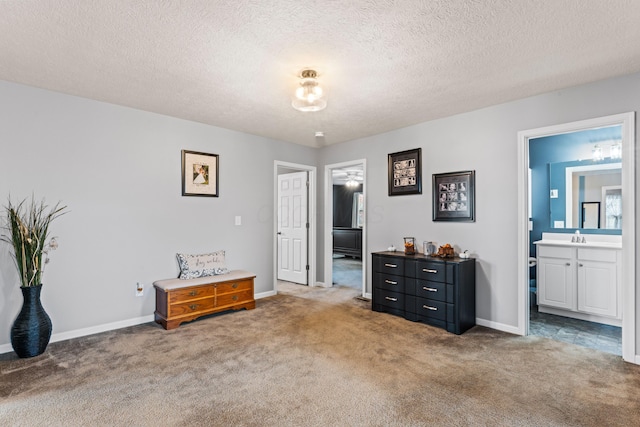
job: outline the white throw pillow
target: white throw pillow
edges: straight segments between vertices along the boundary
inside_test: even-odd
[[[177,259],[179,264],[180,272],[179,279],[188,279],[229,273],[226,267],[225,252],[223,249],[215,252],[206,254],[200,254],[194,255],[177,253]]]

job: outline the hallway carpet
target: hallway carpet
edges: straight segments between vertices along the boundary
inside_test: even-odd
[[[620,357],[538,337],[520,337],[477,326],[459,337],[443,330],[371,310],[369,303],[356,299],[358,291],[344,287],[322,288],[281,284],[278,295],[257,301],[257,309],[208,317],[167,331],[151,323],[51,344],[45,354],[31,359],[18,360],[13,353],[0,355],[0,426],[415,426],[636,426],[640,424],[640,366],[624,363]]]

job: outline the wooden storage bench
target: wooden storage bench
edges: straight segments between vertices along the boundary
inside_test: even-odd
[[[183,322],[191,321],[201,316],[223,311],[255,308],[254,291],[254,282],[255,274],[241,270],[235,270],[225,274],[184,280],[180,279],[170,279],[155,281],[154,285],[156,292],[156,302],[155,321],[168,330],[176,328]]]

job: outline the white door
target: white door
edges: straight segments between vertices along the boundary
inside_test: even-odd
[[[572,260],[560,258],[545,258],[539,257],[537,262],[538,300],[538,305],[548,306],[570,310],[576,310],[575,295],[575,282],[572,272]]]
[[[617,288],[616,263],[593,261],[584,261],[580,260],[578,266],[578,310],[588,313],[600,315],[616,317],[618,315],[617,304]]]
[[[307,285],[308,281],[307,259],[308,245],[308,229],[307,206],[308,200],[307,171],[278,175],[278,270],[277,279]]]

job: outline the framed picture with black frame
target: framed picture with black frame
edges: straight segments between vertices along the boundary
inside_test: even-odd
[[[422,194],[421,179],[421,148],[409,150],[400,152],[392,153],[388,155],[388,195],[391,196],[415,194]]]
[[[219,191],[218,184],[219,178],[219,156],[215,154],[206,153],[186,150],[182,150],[182,196],[194,196],[219,197]]]
[[[433,221],[442,221],[475,222],[475,171],[462,171],[457,172],[437,174],[433,174],[432,184],[433,186]]]

